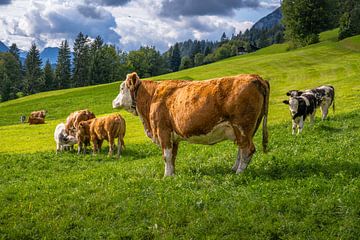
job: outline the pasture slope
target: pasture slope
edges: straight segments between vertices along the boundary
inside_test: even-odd
[[[269,120],[269,154],[261,153],[261,130],[255,137],[255,143],[258,149],[246,171],[239,176],[230,171],[238,150],[232,142],[225,142],[212,146],[181,144],[177,158],[176,177],[163,179],[163,164],[160,150],[146,138],[139,119],[120,110],[127,122],[126,148],[121,159],[106,157],[106,148],[97,156],[68,153],[54,155],[53,128],[71,112],[83,108],[88,108],[99,115],[115,112],[111,107],[111,102],[118,92],[119,83],[43,93],[0,104],[0,239],[226,239],[359,239],[360,230],[360,35],[337,43],[335,30],[321,34],[321,43],[288,52],[286,44],[272,46],[252,54],[232,58],[212,64],[154,78],[158,80],[169,79],[204,79],[243,73],[256,73],[269,80],[271,85]],[[321,122],[318,113],[315,125],[311,127],[307,122],[302,135],[292,136],[288,108],[282,104],[286,90],[311,88],[323,84],[332,84],[336,90],[336,113],[330,112],[328,120]],[[39,109],[48,109],[47,124],[34,126],[18,124],[18,116]]]

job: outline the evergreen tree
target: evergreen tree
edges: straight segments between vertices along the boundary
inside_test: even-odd
[[[223,42],[221,43],[228,41],[228,38],[225,32],[224,31],[221,37],[220,42]]]
[[[10,46],[9,50],[9,54],[10,52],[17,60],[21,65],[20,56],[20,51],[16,44],[14,43]]]
[[[90,71],[90,84],[99,84],[108,81],[108,79],[105,79],[105,73],[107,70],[106,68],[110,66],[105,66],[104,63],[106,61],[103,49],[103,43],[104,45],[102,38],[98,35],[95,40],[91,43],[90,54],[91,54]]]
[[[87,35],[82,35],[84,34],[80,32],[75,40],[74,45],[73,73],[73,82],[75,86],[85,86],[90,84],[90,63],[91,61],[89,47],[89,39]]]
[[[176,43],[173,48],[170,57],[170,67],[173,72],[175,72],[179,70],[179,67],[181,63],[181,58],[179,45],[180,44]]]
[[[5,53],[0,53],[0,60],[2,63],[3,70],[2,81],[3,81],[0,85],[3,84],[2,88],[3,90],[3,100],[15,99],[16,98],[16,94],[21,91],[21,85],[22,87],[21,78],[21,73],[20,64],[19,62],[13,54],[9,52]]]
[[[43,75],[44,81],[44,86],[43,90],[46,91],[55,89],[54,88],[54,73],[52,69],[52,67],[50,63],[49,58],[46,62],[44,69],[44,77]]]
[[[40,54],[39,51],[36,46],[35,43],[33,43],[26,58],[25,63],[25,67],[24,88],[24,93],[26,94],[30,94],[37,93],[41,91],[44,85],[42,77],[42,70],[41,68],[42,62],[40,58]]]
[[[52,88],[57,89],[59,89],[68,88],[72,86],[71,81],[71,55],[70,48],[68,44],[67,40],[65,40],[61,42],[61,43],[58,56],[57,59],[57,63],[55,71],[55,77]]]

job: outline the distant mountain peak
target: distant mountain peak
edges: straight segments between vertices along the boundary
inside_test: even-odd
[[[271,13],[266,16],[262,18],[253,25],[251,29],[255,29],[259,30],[270,29],[279,24],[281,24],[282,14],[281,7],[279,7]]]
[[[0,41],[0,52],[8,52],[9,50],[9,49],[4,43]]]

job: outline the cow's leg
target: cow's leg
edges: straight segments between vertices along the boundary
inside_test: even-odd
[[[296,130],[298,125],[297,121],[293,119],[292,122],[292,134],[295,135],[296,134]]]
[[[311,114],[310,115],[310,124],[313,125],[315,121],[315,117],[316,111],[315,111]]]
[[[102,146],[103,142],[103,140],[97,140],[98,146],[97,153],[100,153],[101,151]]]
[[[304,122],[303,117],[300,117],[299,122],[298,134],[300,134],[302,131],[304,126]]]
[[[56,145],[56,155],[60,150],[60,144],[58,142]]]
[[[255,147],[251,139],[249,138],[248,137],[247,141],[239,146],[239,155],[238,153],[239,162],[238,167],[236,171],[236,174],[242,173],[247,167],[251,160],[252,156],[253,155],[255,151]]]
[[[117,157],[119,158],[121,156],[122,148],[122,142],[123,144],[122,136],[119,136],[118,138],[118,142]]]
[[[238,153],[237,158],[232,168],[232,170],[236,172],[239,166],[241,159],[241,150],[239,146],[238,151]]]
[[[80,142],[78,144],[78,154],[80,154],[82,149],[82,144],[84,143]]]
[[[108,135],[109,143],[109,151],[108,155],[111,156],[113,155],[114,147],[114,138],[112,136]]]
[[[321,105],[320,107],[322,114],[322,120],[325,120],[327,116],[328,112],[328,107],[329,107],[326,103],[325,105]]]

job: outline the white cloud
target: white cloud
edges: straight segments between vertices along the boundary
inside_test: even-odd
[[[85,0],[66,1],[58,0],[48,0],[44,1],[36,0],[13,0],[10,5],[0,5],[0,11],[8,13],[0,17],[0,40],[9,44],[15,41],[20,48],[28,49],[33,41],[41,47],[52,46],[58,46],[63,39],[68,39],[71,45],[76,36],[80,31],[94,38],[99,34],[108,42],[119,45],[122,49],[129,50],[137,49],[142,45],[151,45],[162,51],[166,51],[168,47],[176,42],[191,39],[218,40],[223,32],[230,36],[234,32],[243,31],[251,26],[258,19],[271,12],[274,7],[279,5],[279,0],[265,0],[259,1],[259,9],[233,9],[233,13],[229,16],[194,14],[187,16],[178,16],[173,18],[162,14],[164,0],[99,0],[95,1]],[[249,2],[249,0],[241,2]]]

